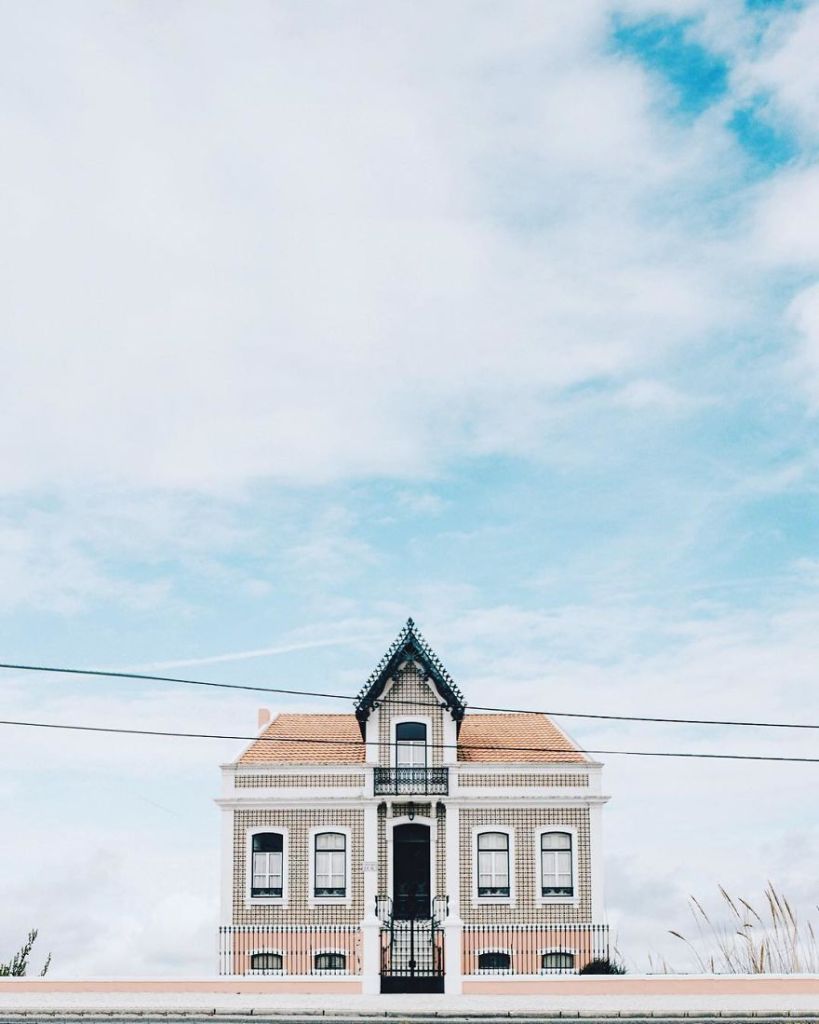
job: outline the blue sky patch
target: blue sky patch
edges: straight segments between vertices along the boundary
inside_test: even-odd
[[[769,119],[761,115],[761,104],[756,103],[735,110],[728,125],[746,151],[759,161],[771,167],[780,166],[794,158],[798,148],[793,136],[771,123]]]
[[[618,23],[614,29],[614,39],[618,50],[633,56],[650,69],[663,77],[676,92],[678,111],[694,116],[700,113],[725,94],[727,89],[728,67],[722,59],[691,39],[688,31],[692,24],[690,20],[673,21],[667,18],[652,18],[640,22]]]

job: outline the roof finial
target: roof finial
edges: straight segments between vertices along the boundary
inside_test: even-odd
[[[409,629],[413,629],[415,624],[413,619],[412,617],[408,617],[406,625]]]

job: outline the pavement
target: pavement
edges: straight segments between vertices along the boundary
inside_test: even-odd
[[[790,1020],[819,1024],[819,998],[816,994],[674,995],[462,995],[339,995],[196,993],[160,993],[16,992],[0,991],[0,1023],[48,1021],[112,1021],[124,1022],[154,1020],[195,1022],[245,1019],[249,1017],[285,1024],[338,1024],[385,1019],[454,1024],[515,1019],[516,1024],[582,1018],[588,1023],[617,1019],[621,1021],[710,1020],[730,1018],[737,1024],[741,1021]]]

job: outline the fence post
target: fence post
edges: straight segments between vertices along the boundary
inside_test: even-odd
[[[364,905],[364,917],[361,923],[361,958],[362,994],[376,994],[380,992],[381,955],[380,950],[380,925],[376,910],[377,893],[378,829],[378,816],[377,803],[368,803],[364,809],[363,891]]]

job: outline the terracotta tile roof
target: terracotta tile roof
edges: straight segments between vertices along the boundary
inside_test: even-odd
[[[318,764],[337,765],[362,764],[365,760],[365,749],[355,714],[285,713],[277,716],[236,762],[241,765],[270,764]],[[459,762],[479,763],[525,763],[584,762],[588,759],[547,716],[506,713],[476,713],[465,715],[459,737]],[[550,748],[545,751],[521,749],[497,749],[498,747],[513,748]],[[286,742],[303,738],[306,742]],[[282,742],[270,742],[281,736]]]
[[[458,758],[460,762],[513,763],[584,762],[589,760],[546,715],[532,715],[508,713],[475,713],[465,715],[459,735],[459,745],[466,749],[460,749]],[[549,748],[546,752],[523,749],[513,750],[496,747]]]
[[[259,737],[237,761],[239,765],[280,763],[295,764],[359,764],[365,761],[365,751],[359,726],[354,714],[309,714],[283,713],[274,718]],[[298,739],[302,738],[322,741],[318,742],[285,742],[286,739]],[[282,742],[270,742],[277,737],[282,737]]]

